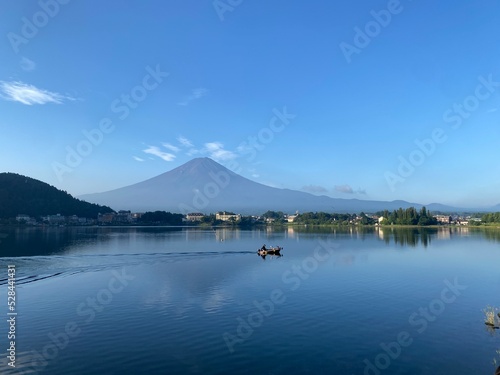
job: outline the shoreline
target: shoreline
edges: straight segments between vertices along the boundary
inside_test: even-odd
[[[457,228],[478,229],[500,229],[500,223],[492,223],[477,225],[404,225],[398,224],[382,225],[346,224],[316,224],[282,223],[277,224],[263,223],[257,223],[248,225],[228,224],[217,224],[213,225],[209,224],[191,225],[147,224],[142,225],[138,224],[100,225],[47,225],[5,224],[0,224],[0,228],[125,228],[179,228],[199,228],[203,229],[212,228],[235,228],[244,229],[273,227],[291,228],[319,227],[330,228],[371,228],[375,229],[379,228],[384,229],[394,228],[423,229]]]

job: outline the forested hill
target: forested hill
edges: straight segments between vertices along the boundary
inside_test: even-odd
[[[80,217],[93,218],[97,218],[98,213],[114,212],[110,207],[93,204],[74,198],[68,193],[43,182],[28,177],[13,173],[0,173],[0,218],[11,218],[15,217],[19,214],[25,214],[34,217],[49,215],[60,214],[64,216],[76,215]]]

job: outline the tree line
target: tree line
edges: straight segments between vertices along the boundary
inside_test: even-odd
[[[66,192],[58,189],[43,182],[27,177],[13,173],[0,173],[0,218],[3,219],[15,218],[18,214],[24,214],[35,218],[48,215],[60,214],[64,216],[76,215],[80,217],[91,218],[97,218],[98,213],[103,213],[114,212],[110,207],[89,203],[75,198]]]
[[[489,213],[485,214],[481,217],[481,221],[484,223],[500,223],[500,212],[497,212],[493,213]]]
[[[155,211],[153,212],[146,212],[137,219],[137,223],[141,224],[154,225],[160,224],[165,225],[182,225],[184,216],[181,214],[174,213],[162,211]]]
[[[384,225],[417,225],[422,226],[433,225],[437,225],[437,220],[424,206],[418,211],[415,207],[411,207],[406,209],[400,208],[391,212],[387,210],[383,211],[381,216],[384,218],[381,224]]]

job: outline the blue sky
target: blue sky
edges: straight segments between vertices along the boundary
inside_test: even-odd
[[[311,1],[188,0],[176,1],[128,1],[119,6],[116,2],[43,0],[36,2],[3,2],[0,18],[0,171],[10,171],[37,178],[76,195],[110,190],[156,176],[199,156],[208,156],[255,181],[277,187],[289,188],[344,198],[387,200],[403,199],[424,204],[435,202],[472,207],[500,204],[499,138],[500,134],[500,3],[496,1],[374,1],[355,2]]]

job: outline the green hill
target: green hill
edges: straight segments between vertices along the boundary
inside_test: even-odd
[[[60,214],[64,216],[76,215],[80,217],[93,218],[97,218],[98,213],[114,212],[110,207],[93,204],[74,198],[68,193],[43,182],[28,177],[13,173],[0,173],[0,218],[13,218],[20,214],[25,214],[34,217],[49,215]]]

